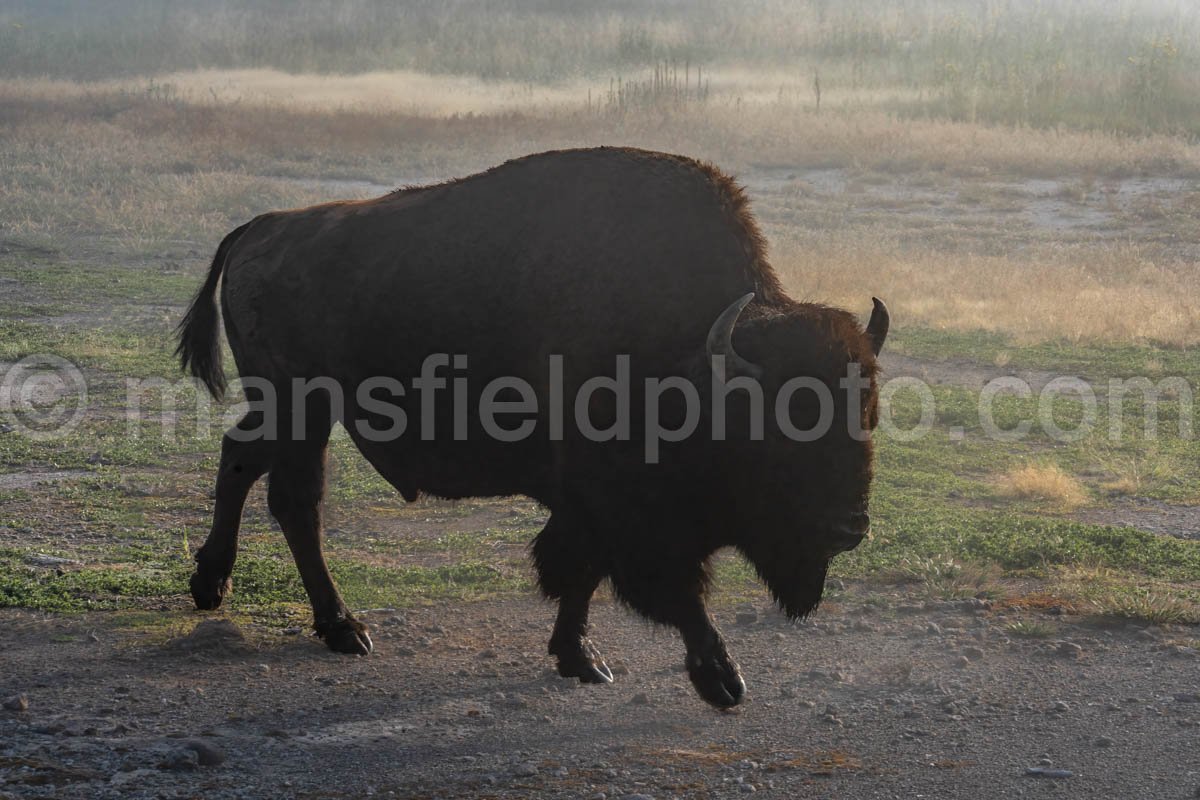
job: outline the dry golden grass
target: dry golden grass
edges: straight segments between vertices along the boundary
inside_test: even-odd
[[[1166,260],[1152,248],[1128,243],[1031,247],[1018,258],[1011,255],[992,256],[907,248],[895,242],[860,232],[824,235],[824,241],[782,242],[776,244],[773,262],[795,295],[855,308],[862,305],[864,290],[885,298],[896,319],[937,328],[998,331],[1013,334],[1020,342],[1051,338],[1124,342],[1154,341],[1188,345],[1200,342],[1200,319],[1191,300],[1200,290],[1200,275],[1189,262]]]
[[[1136,172],[1200,176],[1200,143],[1160,135],[1135,139],[1092,132],[1057,132],[899,118],[874,109],[860,96],[843,111],[811,113],[800,99],[742,100],[781,75],[741,72],[707,102],[618,114],[587,112],[583,84],[561,86],[507,111],[517,86],[395,72],[350,78],[297,76],[258,70],[174,76],[185,88],[149,90],[137,81],[76,84],[38,79],[0,81],[0,235],[61,246],[64,236],[114,238],[132,250],[149,253],[166,241],[186,242],[206,251],[227,229],[265,209],[296,206],[331,199],[330,192],[286,178],[317,176],[380,181],[463,175],[535,150],[617,143],[688,153],[736,172],[775,164],[796,169],[837,166],[859,174],[864,185],[889,181],[896,172],[954,182],[969,195],[974,183],[995,175],[1110,176]],[[767,225],[774,263],[795,295],[859,309],[869,294],[885,297],[898,321],[938,328],[1000,331],[1028,341],[1050,338],[1149,341],[1188,345],[1200,342],[1200,321],[1189,299],[1200,293],[1200,272],[1159,245],[1079,239],[1072,245],[1033,236],[998,254],[982,254],[945,224],[946,241],[914,242],[900,223],[873,225],[819,202],[793,212],[776,210]],[[1196,209],[1182,209],[1179,226],[1194,218]],[[974,186],[985,200],[996,192]]]
[[[996,479],[997,490],[1001,496],[1017,499],[1040,501],[1062,511],[1071,511],[1085,504],[1088,498],[1085,490],[1078,480],[1053,464],[1026,464],[1009,470]]]

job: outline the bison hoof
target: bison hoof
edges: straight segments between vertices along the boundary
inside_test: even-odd
[[[689,657],[687,665],[690,679],[701,698],[713,706],[720,708],[729,708],[741,703],[745,695],[746,687],[736,665],[725,656],[723,657]]]
[[[198,570],[190,578],[190,590],[196,606],[200,610],[215,610],[220,606],[224,598],[232,592],[232,581],[228,576],[218,577],[207,575]]]
[[[324,640],[329,649],[335,652],[357,655],[368,655],[373,650],[373,644],[365,625],[351,617],[343,617],[327,623],[317,623],[316,628],[317,635]]]
[[[596,647],[587,639],[565,651],[553,651],[557,656],[557,671],[561,677],[577,677],[581,683],[608,684],[613,682],[613,674],[607,666]]]

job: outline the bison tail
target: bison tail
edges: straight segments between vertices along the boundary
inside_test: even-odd
[[[217,327],[218,315],[215,299],[216,290],[229,252],[235,242],[251,223],[247,223],[236,229],[225,237],[218,247],[207,277],[188,309],[176,330],[178,342],[174,355],[179,358],[182,370],[202,380],[214,398],[221,399],[227,387],[222,364],[221,349]]]

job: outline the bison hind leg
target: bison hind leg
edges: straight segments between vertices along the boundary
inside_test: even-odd
[[[250,489],[269,468],[273,457],[273,442],[260,439],[249,440],[237,434],[255,430],[262,424],[261,413],[252,412],[224,437],[216,484],[214,513],[211,530],[205,542],[195,555],[196,569],[190,580],[190,590],[197,608],[203,610],[217,609],[232,590],[231,576],[237,553],[238,535],[243,508]]]
[[[596,647],[588,636],[590,600],[603,575],[586,552],[586,532],[563,523],[560,516],[553,516],[533,543],[533,556],[543,594],[548,598],[558,600],[559,607],[548,650],[557,660],[557,671],[563,677],[575,677],[584,683],[612,683],[613,676]]]

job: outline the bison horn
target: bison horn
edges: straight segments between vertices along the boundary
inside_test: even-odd
[[[889,330],[890,316],[886,306],[881,300],[873,297],[873,310],[866,329],[866,334],[870,338],[874,355],[879,354],[886,339]]]
[[[725,377],[748,376],[756,379],[761,377],[762,371],[759,366],[743,359],[737,354],[732,345],[732,335],[734,327],[743,309],[756,295],[752,292],[743,296],[726,308],[714,322],[708,334],[706,346],[710,365],[714,364],[713,357],[724,356]]]

